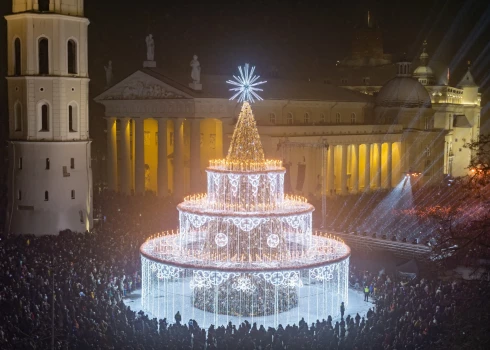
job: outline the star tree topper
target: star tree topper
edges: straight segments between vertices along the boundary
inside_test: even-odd
[[[240,77],[233,76],[235,80],[229,80],[225,82],[235,86],[237,86],[229,90],[236,92],[229,100],[233,100],[238,97],[238,102],[248,102],[253,103],[255,102],[254,98],[257,100],[264,100],[255,92],[264,90],[255,86],[257,86],[265,83],[268,81],[264,81],[256,82],[261,76],[254,75],[255,65],[249,71],[249,64],[245,63],[243,71],[241,66],[238,67],[240,73]]]

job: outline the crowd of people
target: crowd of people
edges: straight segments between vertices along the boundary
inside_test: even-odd
[[[188,315],[176,315],[174,320],[152,318],[138,310],[132,310],[124,304],[124,297],[141,286],[139,247],[149,235],[164,229],[176,227],[175,203],[152,196],[130,197],[105,192],[96,199],[99,224],[91,233],[63,232],[56,236],[35,237],[23,236],[0,237],[0,349],[43,349],[50,348],[61,349],[293,349],[400,349],[447,348],[447,338],[457,333],[452,328],[471,306],[473,300],[488,301],[488,284],[418,279],[402,283],[392,276],[365,271],[353,264],[351,268],[351,283],[369,287],[371,310],[365,315],[352,315],[347,304],[344,318],[337,320],[328,315],[310,324],[300,319],[297,324],[266,328],[260,325],[245,322],[241,324],[216,325],[206,329],[194,321],[182,322]],[[477,307],[483,313],[488,313],[488,304]],[[472,317],[477,320],[479,316],[475,313]]]

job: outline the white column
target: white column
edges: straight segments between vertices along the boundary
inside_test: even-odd
[[[334,166],[335,156],[334,158],[335,150],[335,145],[330,145],[329,148],[328,162],[327,179],[327,187],[328,195],[330,195],[334,193],[334,184],[335,186],[334,177]]]
[[[347,149],[348,145],[341,145],[342,158],[341,159],[341,184],[340,182],[341,191],[340,191],[343,195],[348,194],[347,181]]]
[[[158,196],[163,197],[168,196],[168,165],[167,134],[167,119],[158,119],[158,175]]]
[[[387,188],[390,189],[393,187],[392,184],[392,143],[390,142],[387,143],[388,148],[387,153]]]
[[[130,149],[130,118],[121,118],[121,128],[120,132],[121,142],[121,169],[120,176],[121,186],[120,188],[122,193],[127,195],[131,194],[131,172]]]
[[[365,181],[364,192],[369,192],[370,188],[370,184],[371,178],[370,180],[371,162],[371,156],[370,158],[371,150],[371,144],[368,143],[364,146],[366,146],[365,153],[365,175],[364,173]]]
[[[144,119],[140,118],[138,119],[134,119],[135,127],[135,194],[145,194],[145,158],[144,151]]]
[[[108,186],[111,191],[117,191],[117,152],[116,129],[116,118],[110,117],[107,120],[107,154],[106,158],[107,172],[107,182]]]
[[[184,196],[184,161],[183,156],[184,142],[183,137],[184,118],[178,118],[174,120],[174,158],[173,156],[174,172],[173,183],[174,187],[173,192],[174,198],[178,200],[182,200]]]
[[[353,153],[352,176],[352,192],[356,194],[359,190],[359,144],[354,144],[353,147]]]
[[[190,169],[191,193],[197,193],[202,191],[201,186],[201,178],[200,173],[201,169],[200,162],[200,119],[193,119],[190,123],[190,161]]]
[[[382,154],[382,146],[381,142],[376,144],[377,148],[377,162],[376,187],[378,190],[381,189],[382,169],[382,160],[381,162]]]

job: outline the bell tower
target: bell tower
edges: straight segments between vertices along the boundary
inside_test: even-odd
[[[49,12],[67,15],[72,16],[78,16],[83,17],[83,0],[13,0],[13,7],[12,12],[16,13],[32,11],[39,12]]]
[[[89,136],[88,97],[89,80],[87,64],[87,33],[89,20],[83,17],[83,0],[13,0],[12,14],[5,17],[7,21],[8,63],[9,145],[9,206],[6,231],[21,234],[57,234],[61,230],[69,229],[76,232],[82,232],[92,228],[92,194],[91,141]]]

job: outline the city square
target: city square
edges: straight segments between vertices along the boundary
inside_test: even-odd
[[[0,34],[4,50],[1,118],[0,285],[0,349],[483,349],[488,347],[490,228],[490,144],[488,35],[483,34],[490,23],[490,5],[480,0],[444,4],[415,2],[410,8],[390,2],[358,1],[354,4],[251,2],[249,9],[240,4],[167,4],[144,0],[139,4],[76,0],[9,0],[0,6],[4,19]]]

